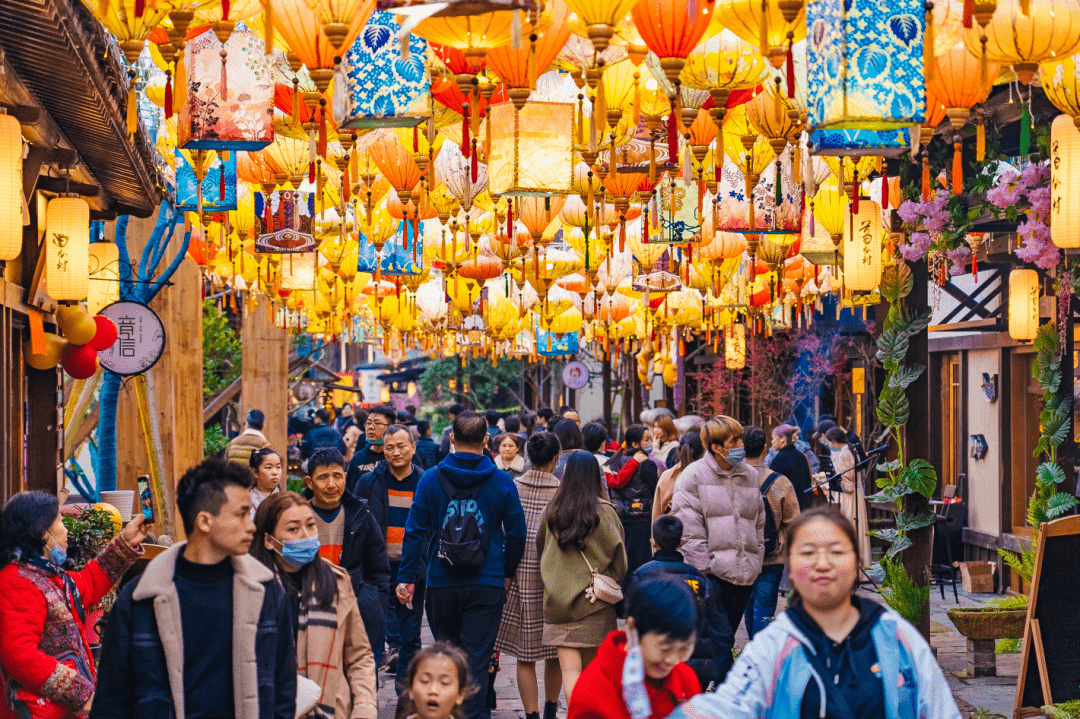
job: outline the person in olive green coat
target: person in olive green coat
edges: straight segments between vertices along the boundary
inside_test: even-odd
[[[622,526],[613,504],[604,499],[605,489],[599,466],[592,454],[584,450],[574,450],[568,459],[561,484],[542,515],[536,541],[544,590],[543,607],[544,619],[543,644],[557,647],[565,695],[568,702],[578,678],[608,634],[617,628],[615,606],[596,598],[590,590],[593,570],[620,583],[628,569]]]

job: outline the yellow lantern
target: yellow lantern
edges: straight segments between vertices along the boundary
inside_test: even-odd
[[[1045,62],[1040,65],[1040,78],[1042,87],[1047,97],[1057,108],[1071,116],[1075,120],[1080,117],[1080,68],[1077,64],[1077,60],[1074,56],[1061,60]]]
[[[1032,341],[1036,337],[1039,323],[1039,283],[1037,271],[1032,269],[1017,269],[1010,272],[1009,278],[1008,331],[1011,338],[1020,341]]]
[[[17,118],[3,113],[0,117],[0,260],[4,261],[14,259],[20,254],[22,242],[22,167],[23,145],[20,125]]]
[[[304,252],[302,253],[291,253],[282,257],[280,265],[281,290],[303,290],[312,291],[316,288],[317,264],[318,252]]]
[[[745,324],[740,323],[732,326],[730,331],[725,335],[725,367],[730,370],[740,370],[745,367],[746,355],[746,329]]]
[[[102,308],[119,300],[120,281],[119,274],[119,255],[117,246],[113,243],[103,242],[96,242],[89,245],[89,279],[87,301],[87,307],[90,315],[96,315]]]
[[[872,291],[878,288],[881,275],[881,238],[880,207],[877,203],[864,199],[859,202],[859,211],[852,216],[850,208],[846,214],[844,233],[844,249],[843,268],[846,288],[852,291]]]
[[[573,163],[572,142],[574,122],[574,105],[568,103],[528,102],[518,111],[512,101],[492,105],[488,107],[491,145],[488,156],[488,174],[489,192],[498,195],[545,195],[564,194],[570,191],[574,167]]]
[[[971,52],[991,63],[1010,65],[1021,82],[1028,85],[1038,67],[1038,63],[1067,57],[1075,53],[1080,46],[1080,22],[1075,21],[1080,15],[1080,0],[1000,0],[986,28],[976,24],[964,31],[963,41]]]
[[[87,297],[89,282],[89,236],[90,208],[86,201],[75,195],[57,197],[48,203],[45,239],[46,243],[46,273],[48,294],[54,299],[60,301],[80,301]]]
[[[1072,117],[1060,115],[1052,122],[1051,135],[1051,238],[1055,245],[1064,249],[1080,247],[1080,203],[1076,199],[1080,189],[1080,133]]]
[[[635,5],[637,0],[567,0],[567,4],[586,27],[586,33],[597,53],[601,53],[608,48],[617,26],[622,25],[626,16]]]

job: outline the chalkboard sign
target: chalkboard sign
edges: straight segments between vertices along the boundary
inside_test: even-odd
[[[1014,708],[1014,719],[1042,715],[1041,706],[1080,698],[1080,597],[1077,579],[1080,574],[1080,516],[1071,516],[1045,523],[1040,530],[1028,607],[1021,665]]]

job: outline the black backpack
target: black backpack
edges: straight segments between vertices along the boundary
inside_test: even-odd
[[[773,471],[767,478],[760,488],[764,506],[765,517],[764,536],[764,556],[768,556],[775,551],[779,542],[779,528],[770,503],[767,497],[767,493],[776,479],[781,476],[779,472]]]
[[[454,486],[445,475],[440,467],[436,467],[437,477],[450,500],[439,531],[438,556],[455,576],[467,576],[476,574],[485,564],[490,542],[490,536],[476,501],[477,495],[486,482],[482,482],[471,489],[462,489]]]

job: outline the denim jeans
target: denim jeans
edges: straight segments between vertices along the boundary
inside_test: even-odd
[[[397,688],[400,693],[406,679],[409,663],[421,647],[421,631],[425,594],[425,584],[422,574],[415,584],[414,596],[411,609],[397,600],[395,592],[390,598],[390,610],[387,614],[386,629],[387,646],[398,651],[398,660],[396,676]],[[396,587],[399,564],[395,563],[391,565],[391,586]]]
[[[778,599],[779,587],[784,569],[784,564],[766,564],[762,569],[753,586],[752,598],[745,611],[745,620],[748,636],[752,639],[756,633],[764,629],[775,616]]]
[[[474,692],[465,701],[463,707],[466,719],[490,719],[491,713],[487,695],[489,668],[501,621],[506,592],[503,586],[469,586],[431,587],[427,589],[427,610],[429,624],[435,641],[448,641],[460,647],[467,656],[470,672],[476,685]]]

